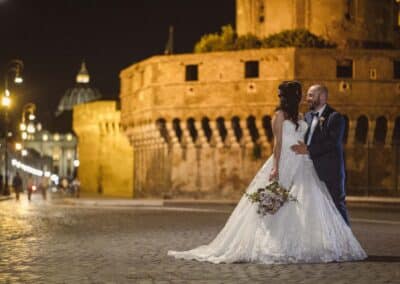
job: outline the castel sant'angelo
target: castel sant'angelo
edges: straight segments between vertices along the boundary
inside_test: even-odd
[[[231,51],[154,56],[136,63],[120,72],[120,91],[121,109],[117,110],[115,102],[94,102],[74,107],[74,128],[79,138],[78,148],[81,165],[79,172],[83,191],[137,197],[227,199],[236,199],[243,193],[254,175],[272,152],[271,120],[278,102],[277,86],[283,80],[297,80],[303,84],[304,94],[310,85],[320,82],[329,88],[329,103],[345,116],[347,129],[345,136],[348,192],[364,194],[366,188],[377,194],[394,194],[399,191],[398,149],[394,145],[400,138],[400,76],[399,21],[398,2],[389,0],[236,0],[236,31],[238,35],[252,34],[262,38],[287,30],[305,29],[337,45],[333,48],[265,48]]]

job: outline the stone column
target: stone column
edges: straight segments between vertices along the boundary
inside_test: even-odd
[[[240,146],[236,139],[232,125],[232,123],[230,123],[226,125],[225,126],[227,130],[227,135],[226,139],[231,147],[234,148],[240,148]]]
[[[253,144],[249,129],[247,127],[246,120],[244,119],[240,119],[240,126],[242,130],[243,134],[242,140],[245,147],[247,148],[251,148],[253,145]]]
[[[197,191],[198,193],[199,187],[198,166],[198,162],[195,145],[197,141],[193,141],[188,128],[189,125],[187,120],[183,122],[182,133],[183,140],[186,146],[185,150],[184,155],[183,167],[181,169],[182,179],[185,185],[183,190],[191,194],[196,194]]]
[[[210,127],[212,131],[212,139],[215,143],[217,148],[222,148],[224,146],[224,142],[223,142],[218,130],[217,126],[217,122],[214,120],[210,120]]]
[[[369,144],[373,144],[374,142],[374,138],[376,127],[376,120],[374,117],[369,120],[369,126],[367,138],[367,145]]]
[[[389,118],[387,121],[387,130],[385,140],[385,147],[391,147],[393,142],[392,140],[394,132],[394,120],[393,120]]]
[[[173,127],[173,123],[168,121],[166,123],[166,127],[168,132],[169,138],[170,136],[169,146],[173,148],[180,148],[180,145],[179,140],[177,136]]]
[[[169,195],[173,196],[175,187],[181,183],[182,176],[180,172],[181,165],[182,161],[182,147],[180,142],[173,127],[172,121],[167,121],[166,126],[170,139],[168,153],[167,168],[166,173],[168,181],[168,186],[167,190]]]
[[[202,127],[201,121],[196,120],[195,122],[195,126],[197,130],[198,134],[197,141],[196,140],[196,145],[207,148],[209,145],[207,138],[204,131]]]
[[[264,151],[264,153],[262,154],[269,155],[272,153],[272,146],[270,142],[269,143],[268,138],[265,133],[264,127],[263,127],[261,118],[257,118],[255,122],[260,136],[258,142],[261,143],[262,148]]]
[[[193,141],[188,128],[188,124],[187,121],[182,122],[183,125],[182,130],[182,139],[186,146],[186,147],[191,148],[193,148],[196,141]]]
[[[351,148],[353,146],[355,142],[355,138],[356,130],[357,121],[351,118],[349,118],[349,127],[348,131],[347,146],[348,144]]]

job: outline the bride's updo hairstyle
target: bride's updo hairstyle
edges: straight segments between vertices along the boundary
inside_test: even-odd
[[[296,130],[298,127],[299,106],[302,96],[302,88],[300,83],[296,81],[283,81],[278,87],[278,95],[280,99],[280,103],[277,109],[284,112],[287,119],[291,120],[296,126]]]

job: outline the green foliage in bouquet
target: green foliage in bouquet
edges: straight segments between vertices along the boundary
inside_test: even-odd
[[[250,201],[250,202],[254,203],[258,203],[257,213],[261,215],[271,214],[275,214],[287,201],[297,201],[297,199],[289,193],[290,192],[280,185],[277,181],[273,181],[273,182],[269,184],[264,188],[260,188],[255,192],[250,194],[246,193],[246,195]]]

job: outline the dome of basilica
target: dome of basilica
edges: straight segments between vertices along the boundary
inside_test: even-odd
[[[90,81],[90,77],[86,67],[85,62],[83,62],[80,70],[76,78],[76,86],[67,90],[61,99],[58,106],[57,115],[58,115],[65,111],[71,111],[75,105],[81,104],[100,99],[102,96],[98,89],[91,87],[89,83]]]

